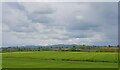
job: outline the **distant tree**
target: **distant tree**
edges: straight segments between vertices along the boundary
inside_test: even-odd
[[[76,48],[76,46],[73,46],[73,48]]]
[[[85,46],[84,43],[83,46]]]
[[[111,45],[108,45],[108,47],[111,47]]]
[[[40,51],[40,49],[42,48],[38,47],[38,51]]]
[[[116,46],[119,47],[119,45]]]
[[[73,46],[71,49],[71,51],[76,51],[76,46]]]
[[[21,51],[21,48],[18,47],[18,51]]]
[[[59,51],[61,51],[61,47],[59,47]]]
[[[97,47],[95,44],[93,47]]]
[[[91,47],[91,46],[88,46],[88,50],[90,53]]]

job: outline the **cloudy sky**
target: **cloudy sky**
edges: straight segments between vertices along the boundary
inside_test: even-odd
[[[68,2],[62,3],[63,2],[59,3],[55,2],[51,3],[50,2],[46,3],[38,2],[13,2],[7,2],[2,4],[2,29],[2,42],[3,46],[20,45],[42,45],[61,44],[77,44],[96,45],[109,45],[107,44],[113,45],[117,45],[118,41],[118,9],[117,2],[93,2],[89,3],[85,2],[84,3],[80,2],[76,3],[66,3]]]

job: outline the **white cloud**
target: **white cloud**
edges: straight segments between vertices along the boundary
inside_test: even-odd
[[[18,3],[14,2],[16,3],[3,3],[3,44],[6,45],[36,45],[59,44],[79,44],[102,45],[106,45],[110,44],[112,45],[116,45],[117,41],[117,25],[117,3],[39,3],[33,2],[29,3]],[[114,31],[114,35],[113,33]]]

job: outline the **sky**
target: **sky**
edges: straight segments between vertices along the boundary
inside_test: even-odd
[[[0,11],[1,9],[0,14],[0,48],[2,45],[2,3],[0,1]]]
[[[38,2],[6,2],[2,4],[2,45],[5,46],[14,46],[19,45],[17,46],[26,45],[43,45],[62,44],[78,44],[83,45],[81,44],[92,45],[117,45],[118,43],[118,7],[117,2],[63,2],[59,3],[55,2],[44,2],[46,3]]]

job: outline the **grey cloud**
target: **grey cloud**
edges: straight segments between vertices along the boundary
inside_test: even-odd
[[[22,5],[18,5],[20,4],[18,3],[14,2],[16,3],[3,3],[3,9],[2,7],[3,14],[3,18],[2,16],[3,20],[3,23],[7,25],[8,26],[10,30],[17,32],[32,32],[36,30],[34,28],[30,26],[31,22],[27,17],[26,15],[27,15],[25,10],[23,6]]]
[[[70,27],[67,27],[71,30],[92,30],[97,31],[95,30],[93,29],[98,29],[99,25],[95,24],[85,23],[76,23],[78,24],[73,23]]]
[[[23,5],[22,5],[18,2],[5,2],[4,4],[3,2],[3,7],[5,7],[5,5],[6,5],[14,9],[19,9],[17,10],[25,11],[25,9]]]
[[[41,7],[37,9],[39,10],[35,10],[31,13],[29,13],[29,12],[28,10],[27,17],[31,20],[32,20],[33,23],[48,23],[52,22],[52,19],[48,16],[54,13],[54,10],[50,7],[45,5],[44,7],[42,4],[43,8],[40,6],[37,7]]]
[[[117,23],[118,17],[118,13],[117,9],[118,11],[118,7],[117,3],[113,2],[115,3],[108,3],[110,2],[106,3],[98,4],[97,3],[92,6],[92,7],[96,9],[96,13],[97,12],[102,15],[98,15],[102,18],[98,20],[101,22],[99,23],[103,24],[116,25]],[[101,11],[101,9],[102,9],[102,10]]]
[[[46,15],[40,14],[36,13],[38,14],[35,13],[33,14],[31,14],[27,17],[31,20],[32,20],[33,23],[48,23],[52,22],[52,19]]]
[[[37,31],[33,28],[29,26],[25,26],[19,25],[21,26],[16,26],[12,28],[11,29],[16,32],[33,32]]]
[[[42,15],[47,14],[51,14],[55,11],[51,9],[53,8],[48,8],[50,9],[46,8],[48,9],[43,10],[45,9],[42,9],[32,12],[32,14],[44,14]]]
[[[4,3],[3,6],[3,24],[7,25],[12,31],[13,32],[5,32],[3,31],[4,34],[4,44],[14,43],[14,41],[18,41],[17,44],[37,44],[35,43],[36,41],[38,45],[39,43],[39,41],[43,40],[44,43],[40,43],[41,44],[45,44],[47,43],[45,40],[49,41],[48,42],[48,44],[52,42],[50,41],[65,43],[71,43],[75,42],[79,44],[81,44],[81,42],[84,42],[92,44],[107,44],[113,42],[112,44],[115,44],[117,40],[117,7],[116,9],[117,3],[76,3],[78,4],[74,3]],[[11,36],[11,40],[13,38],[13,42],[9,42],[8,38],[6,38],[5,37],[6,36],[7,37],[7,35]],[[89,42],[88,39],[93,41],[91,42]],[[71,40],[71,42],[68,42],[68,40]],[[79,38],[77,41],[76,38]],[[15,36],[18,38],[14,38]],[[24,33],[24,35],[21,34]],[[15,32],[16,34],[13,33]]]
[[[94,36],[90,34],[85,33],[87,34],[73,34],[69,35],[69,38],[89,38]]]

